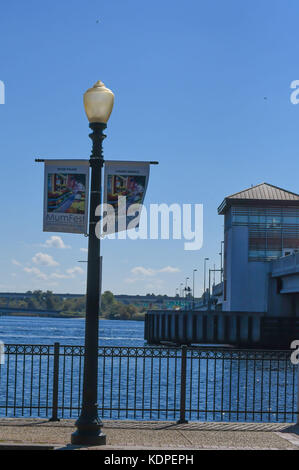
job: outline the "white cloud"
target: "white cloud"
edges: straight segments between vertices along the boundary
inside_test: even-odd
[[[12,264],[13,264],[17,266],[22,266],[22,264],[16,260],[14,259],[11,260]]]
[[[167,273],[173,273],[180,272],[180,269],[175,267],[169,266],[167,266],[163,268],[158,271],[159,272],[164,273],[162,272]]]
[[[145,287],[148,288],[158,288],[162,286],[164,281],[154,277],[158,274],[163,273],[170,274],[180,272],[180,269],[176,267],[168,266],[158,269],[146,268],[141,266],[137,266],[131,269],[132,277],[128,277],[124,279],[124,282],[128,284],[132,284],[140,281],[144,281],[150,278],[152,282]]]
[[[151,276],[153,276],[158,273],[173,273],[180,272],[180,269],[175,267],[167,266],[160,269],[155,269],[147,268],[140,266],[138,266],[131,269],[131,272],[136,275]]]
[[[39,265],[51,267],[59,265],[59,263],[54,260],[52,256],[45,253],[44,253],[38,252],[40,253],[36,253],[32,259],[33,263]]]
[[[60,236],[51,236],[50,239],[46,240],[45,244],[41,245],[44,246],[42,247],[49,248],[65,249],[72,248],[68,245],[66,245]]]
[[[150,268],[145,268],[141,266],[138,266],[133,268],[132,267],[131,271],[133,274],[147,276],[152,276],[154,275],[156,271]]]
[[[124,281],[126,283],[131,284],[135,283],[137,279],[135,278],[125,278]]]
[[[66,270],[66,273],[55,272],[50,275],[49,277],[52,279],[65,279],[76,278],[74,277],[78,274],[80,275],[85,273],[83,269],[79,267],[73,267],[75,268],[70,268]]]
[[[50,276],[51,279],[67,279],[71,276],[65,274],[59,273],[54,272],[54,274],[53,272]]]
[[[47,280],[48,278],[48,276],[44,273],[41,272],[40,269],[33,267],[24,267],[24,271],[31,274],[35,275],[38,279],[43,280]]]
[[[66,271],[69,275],[73,277],[76,274],[84,274],[85,272],[82,268],[78,267],[74,267],[74,268],[67,269]]]
[[[23,267],[23,271],[29,274],[32,274],[35,278],[39,280],[43,280],[48,282],[52,280],[56,280],[71,279],[75,278],[77,275],[81,275],[86,272],[80,267],[75,267],[67,269],[64,273],[59,271],[48,274],[43,273],[38,267],[32,266]],[[37,253],[32,259],[35,264],[39,264],[48,267],[55,266],[58,264],[51,256],[41,253]],[[51,285],[54,285],[53,281]]]
[[[80,248],[80,251],[85,252],[87,253],[88,251],[88,249],[86,248]]]

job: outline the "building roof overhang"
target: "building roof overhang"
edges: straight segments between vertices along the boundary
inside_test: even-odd
[[[237,199],[233,199],[225,198],[217,210],[219,215],[223,215],[233,206],[239,206],[241,205],[249,207],[288,207],[292,206],[299,207],[299,201],[283,201],[275,200],[271,201],[267,200],[259,200]]]
[[[269,184],[267,183],[262,183],[252,187],[231,195],[225,198],[218,208],[218,214],[224,215],[231,206],[237,206],[242,205],[258,207],[284,207],[295,206],[299,207],[299,195],[297,194]]]

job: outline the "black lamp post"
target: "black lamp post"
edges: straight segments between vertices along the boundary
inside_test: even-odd
[[[205,259],[204,257],[204,305],[206,305],[206,261],[207,261],[210,259],[206,257]]]
[[[195,303],[195,296],[194,292],[195,288],[195,272],[197,272],[197,269],[193,269],[193,290],[192,295],[193,293],[192,304],[192,308],[194,311]]]
[[[188,284],[188,280],[190,280],[190,278],[188,277],[186,277],[185,282],[185,290],[184,288],[185,294],[185,310],[187,310],[187,294],[188,296],[187,292],[189,292],[187,284]]]
[[[114,98],[113,93],[105,87],[103,83],[99,81],[85,93],[84,98],[85,111],[90,122],[92,145],[92,151],[90,159],[91,175],[91,183],[89,227],[86,307],[85,344],[82,408],[80,416],[76,422],[77,430],[72,434],[71,439],[72,444],[81,445],[106,445],[106,437],[102,432],[102,422],[98,415],[97,397],[98,375],[98,352],[100,293],[100,240],[94,231],[99,218],[95,213],[97,206],[101,204],[102,170],[104,162],[102,152],[102,143],[105,137],[103,132],[112,111]]]
[[[180,297],[183,297],[183,286],[182,288],[183,284],[184,283],[180,283]]]
[[[221,252],[219,254],[221,258],[221,267],[220,265],[221,271],[221,275],[220,282],[224,281],[223,280],[223,251],[224,241],[221,241]]]

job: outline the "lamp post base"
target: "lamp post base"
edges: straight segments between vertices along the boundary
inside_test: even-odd
[[[97,433],[97,434],[85,432],[78,430],[71,435],[71,444],[76,445],[86,445],[93,446],[102,445],[106,445],[106,435],[101,432]]]
[[[102,422],[97,416],[87,415],[82,414],[78,419],[76,423],[77,430],[71,435],[71,444],[76,445],[88,445],[92,446],[99,445],[106,445],[106,435],[102,433]]]
[[[180,420],[176,421],[176,424],[188,424],[188,420],[184,419],[178,419]]]

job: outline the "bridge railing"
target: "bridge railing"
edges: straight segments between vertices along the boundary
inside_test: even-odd
[[[255,351],[202,348],[194,348],[183,346],[179,348],[153,347],[99,347],[98,354],[99,365],[98,390],[99,415],[106,419],[167,420],[183,422],[187,420],[200,421],[295,422],[298,415],[298,368],[290,360],[290,351]],[[54,420],[61,418],[73,418],[78,416],[81,408],[84,353],[84,346],[67,346],[56,343],[52,345],[16,345],[10,344],[5,346],[5,363],[0,366],[0,417],[42,417]]]
[[[280,276],[284,274],[294,273],[298,272],[299,274],[299,253],[295,253],[290,255],[282,257],[274,261],[272,261],[272,276]]]

